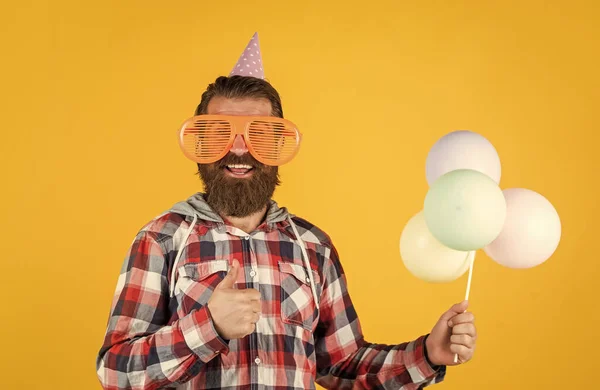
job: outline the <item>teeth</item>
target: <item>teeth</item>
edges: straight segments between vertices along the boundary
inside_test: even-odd
[[[240,164],[231,164],[226,166],[229,168],[232,169],[252,169],[252,166],[248,165]]]

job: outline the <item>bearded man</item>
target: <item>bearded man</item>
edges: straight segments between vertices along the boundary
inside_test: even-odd
[[[331,238],[316,226],[279,206],[272,198],[279,181],[278,166],[292,159],[299,147],[300,134],[293,123],[284,118],[279,94],[264,78],[257,38],[255,34],[229,77],[218,77],[203,94],[194,116],[182,126],[180,146],[187,157],[197,162],[205,190],[175,205],[145,225],[138,233],[124,262],[115,293],[105,338],[97,359],[97,374],[104,389],[315,389],[315,382],[326,388],[418,389],[444,380],[447,366],[465,363],[473,357],[476,335],[473,314],[467,311],[467,302],[456,304],[441,316],[430,332],[413,340],[394,345],[377,344],[366,340],[349,294],[343,268]]]

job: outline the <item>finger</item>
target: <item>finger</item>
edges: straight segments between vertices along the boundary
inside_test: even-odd
[[[259,291],[255,289],[251,288],[243,291],[244,295],[248,300],[253,301],[260,301],[261,297],[261,295]]]
[[[244,315],[252,315],[257,313],[261,314],[261,307],[260,302],[256,301],[250,301],[252,302],[247,302],[243,304],[239,310],[240,313]]]
[[[245,327],[246,333],[246,335],[252,334],[255,331],[256,327],[255,323],[247,323]]]
[[[460,334],[462,335],[451,335],[450,339],[451,343],[451,344],[462,345],[471,348],[475,345],[475,340],[474,338],[470,336],[465,334]]]
[[[450,347],[451,352],[458,355],[460,361],[463,362],[470,360],[473,354],[473,350],[463,345],[451,344]]]
[[[474,324],[472,323],[465,323],[463,324],[459,324],[452,327],[452,334],[456,335],[465,334],[474,337],[476,336],[476,329]]]
[[[215,290],[220,289],[218,290],[225,289],[232,289],[237,279],[239,271],[239,264],[238,260],[233,260],[232,266],[227,274],[223,280],[216,286]]]
[[[252,312],[256,313],[260,313],[262,310],[262,306],[260,301],[251,301],[251,308]]]
[[[248,313],[242,317],[240,321],[243,323],[254,323],[254,324],[259,321],[260,315],[259,313]]]
[[[468,301],[465,300],[464,302],[458,303],[454,305],[440,317],[442,318],[440,319],[448,321],[449,320],[456,315],[462,313],[466,311],[468,307]]]
[[[448,322],[448,326],[452,327],[457,324],[466,323],[470,323],[474,322],[475,318],[474,319],[474,314],[470,312],[463,312],[465,313],[458,314],[451,318]]]

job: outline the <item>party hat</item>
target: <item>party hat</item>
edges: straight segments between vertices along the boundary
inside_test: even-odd
[[[230,76],[237,75],[257,77],[257,78],[264,79],[264,74],[258,36],[258,33],[255,33],[243,52],[240,56],[236,64],[230,74]]]

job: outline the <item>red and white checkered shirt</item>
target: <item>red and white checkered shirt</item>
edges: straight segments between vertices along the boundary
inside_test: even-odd
[[[114,296],[105,339],[97,360],[97,374],[104,389],[315,389],[315,382],[326,388],[355,389],[419,389],[444,379],[445,367],[432,368],[424,356],[424,335],[413,341],[395,345],[372,344],[364,339],[358,317],[348,293],[345,277],[335,248],[326,234],[305,220],[292,216],[272,202],[264,223],[250,235],[232,226],[211,210],[199,192],[152,220],[137,234],[123,265]],[[235,288],[244,289],[255,288],[261,293],[262,311],[255,332],[243,338],[226,341],[215,330],[207,304],[212,291],[224,277],[234,259],[239,260],[242,269]],[[319,304],[315,304],[309,276],[303,261],[301,244],[306,248]],[[296,237],[292,223],[300,236]]]

